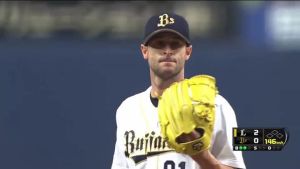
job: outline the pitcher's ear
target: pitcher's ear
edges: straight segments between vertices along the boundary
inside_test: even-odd
[[[191,56],[192,52],[192,45],[191,45],[187,47],[186,48],[186,58],[184,59],[188,60]]]
[[[144,59],[147,60],[148,58],[148,46],[146,46],[143,44],[141,44],[140,49],[142,53]]]

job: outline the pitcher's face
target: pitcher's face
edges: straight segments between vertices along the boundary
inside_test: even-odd
[[[142,50],[144,57],[148,61],[150,69],[155,75],[163,79],[167,79],[171,78],[175,76],[181,72],[183,72],[185,61],[189,59],[191,52],[191,46],[187,46],[185,41],[181,37],[174,33],[168,32],[163,32],[165,33],[160,33],[152,38],[148,43],[148,46],[143,46],[146,48],[144,52],[142,48]]]

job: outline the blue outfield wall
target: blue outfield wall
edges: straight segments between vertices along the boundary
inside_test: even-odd
[[[88,41],[65,39],[53,39],[49,40],[0,40],[0,169],[106,169],[110,168],[115,142],[115,112],[120,103],[127,97],[144,90],[150,85],[148,65],[143,59],[139,49],[139,41],[97,40]],[[300,52],[278,52],[270,50],[264,46],[251,46],[238,42],[194,41],[192,58],[186,64],[186,77],[202,73],[206,73],[216,76],[220,92],[229,101],[236,112],[239,126],[248,127],[286,127],[290,133],[290,139],[284,150],[280,152],[244,152],[245,161],[248,168],[270,168],[277,169],[295,167],[299,148],[296,143],[300,141],[300,114],[298,108],[298,101],[300,81],[299,74]]]

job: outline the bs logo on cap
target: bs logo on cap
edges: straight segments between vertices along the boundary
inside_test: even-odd
[[[159,17],[160,21],[159,19],[160,22],[156,25],[159,27],[164,27],[169,24],[173,24],[175,22],[174,18],[169,17],[168,14],[162,14],[164,15],[160,15]]]

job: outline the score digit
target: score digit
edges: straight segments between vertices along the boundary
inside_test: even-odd
[[[259,131],[256,129],[254,131],[254,135],[257,136],[258,136]]]

